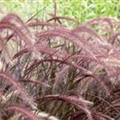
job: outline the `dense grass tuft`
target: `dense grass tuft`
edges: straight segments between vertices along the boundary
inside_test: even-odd
[[[63,24],[62,19],[67,20],[73,22],[77,22],[75,19],[67,17],[59,16],[57,14],[57,5],[55,0],[54,0],[55,8],[54,15],[50,15],[50,18],[48,20],[44,21],[39,20],[34,17],[30,18],[26,23],[20,17],[15,14],[9,14],[2,18],[0,22],[0,89],[0,109],[4,109],[0,113],[0,119],[7,120],[15,119],[17,120],[22,119],[41,120],[45,119],[52,120],[53,116],[57,117],[61,120],[120,120],[120,106],[119,99],[120,91],[119,86],[120,72],[120,58],[119,51],[120,53],[119,31],[120,27],[119,20],[114,19],[110,18],[96,18],[85,23],[81,24],[75,28]],[[47,112],[46,117],[41,115],[42,111]],[[11,110],[16,111],[12,113]]]

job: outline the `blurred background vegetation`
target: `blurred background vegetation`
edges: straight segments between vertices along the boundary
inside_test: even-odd
[[[67,16],[78,19],[80,23],[83,22],[87,21],[93,18],[100,17],[109,17],[120,18],[120,0],[57,0],[58,11],[58,15],[61,16]],[[53,4],[53,0],[1,0],[0,3],[0,12],[6,12],[6,13],[10,12],[18,14],[23,19],[26,21],[33,15],[40,11],[38,15],[37,16],[39,19],[46,20],[47,17],[49,17],[48,14],[53,13],[54,9]],[[67,22],[66,24],[68,24]]]

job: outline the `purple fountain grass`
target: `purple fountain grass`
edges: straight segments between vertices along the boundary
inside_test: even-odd
[[[26,107],[18,105],[12,105],[7,107],[3,110],[7,111],[11,111],[11,110],[16,112],[17,111],[24,115],[26,117],[30,119],[31,120],[43,120],[39,118],[27,109]]]
[[[4,79],[2,80],[7,80],[8,82],[8,83],[12,84],[12,85],[16,90],[17,88],[17,90],[21,95],[23,100],[24,100],[30,104],[31,104],[35,103],[33,102],[33,98],[28,96],[28,95],[25,89],[19,84],[17,80],[14,79],[11,75],[7,74],[4,72],[0,72],[0,76],[2,79],[0,80]]]
[[[6,110],[4,112],[0,111],[0,117],[7,120],[15,116],[17,111],[24,116],[25,118],[22,117],[22,119],[28,118],[28,119],[37,120],[41,118],[38,118],[36,113],[30,112],[31,111],[42,111],[47,112],[49,117],[48,120],[49,120],[51,116],[57,116],[61,120],[119,120],[120,108],[119,99],[120,93],[119,85],[120,73],[120,54],[119,56],[120,49],[119,34],[120,36],[119,29],[120,29],[119,20],[111,18],[96,18],[81,24],[74,28],[70,26],[65,25],[62,20],[66,20],[77,24],[79,23],[75,19],[63,16],[58,16],[57,2],[54,0],[54,13],[50,14],[49,18],[45,21],[39,20],[36,16],[39,12],[34,15],[25,23],[18,15],[14,14],[8,14],[0,20],[0,26],[0,72],[0,87],[2,92],[0,92],[0,100],[1,98],[0,109]],[[14,93],[16,90],[20,95]],[[10,110],[14,110],[15,112],[11,113]],[[17,119],[21,119],[21,115],[19,118]],[[8,100],[3,99],[4,97]]]

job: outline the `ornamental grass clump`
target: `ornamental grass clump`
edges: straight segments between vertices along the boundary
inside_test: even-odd
[[[96,18],[85,23],[80,24],[76,27],[72,28],[62,23],[63,19],[71,22],[75,22],[78,24],[76,20],[72,18],[57,15],[56,2],[55,5],[55,11],[53,15],[50,15],[50,19],[43,21],[35,18],[35,16],[30,18],[26,23],[17,15],[12,13],[8,14],[0,20],[0,110],[0,120],[23,120],[27,119],[32,120],[53,120],[57,119],[64,120],[120,120],[120,91],[119,87],[120,71],[120,54],[119,56],[120,48],[119,32],[120,30],[120,21],[112,18]]]

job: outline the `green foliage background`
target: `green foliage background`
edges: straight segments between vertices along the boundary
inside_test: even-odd
[[[79,20],[79,22],[84,22],[89,20],[90,19],[97,17],[111,17],[120,18],[120,0],[57,0],[58,10],[58,15],[63,16],[67,16],[75,18]],[[53,13],[53,0],[1,0],[0,3],[0,7],[2,11],[3,9],[7,12],[12,12],[16,13],[22,17],[22,18],[26,20],[28,19],[38,11],[41,10],[40,14],[36,17],[38,17],[42,19],[47,19],[45,18],[49,15],[46,14]]]

